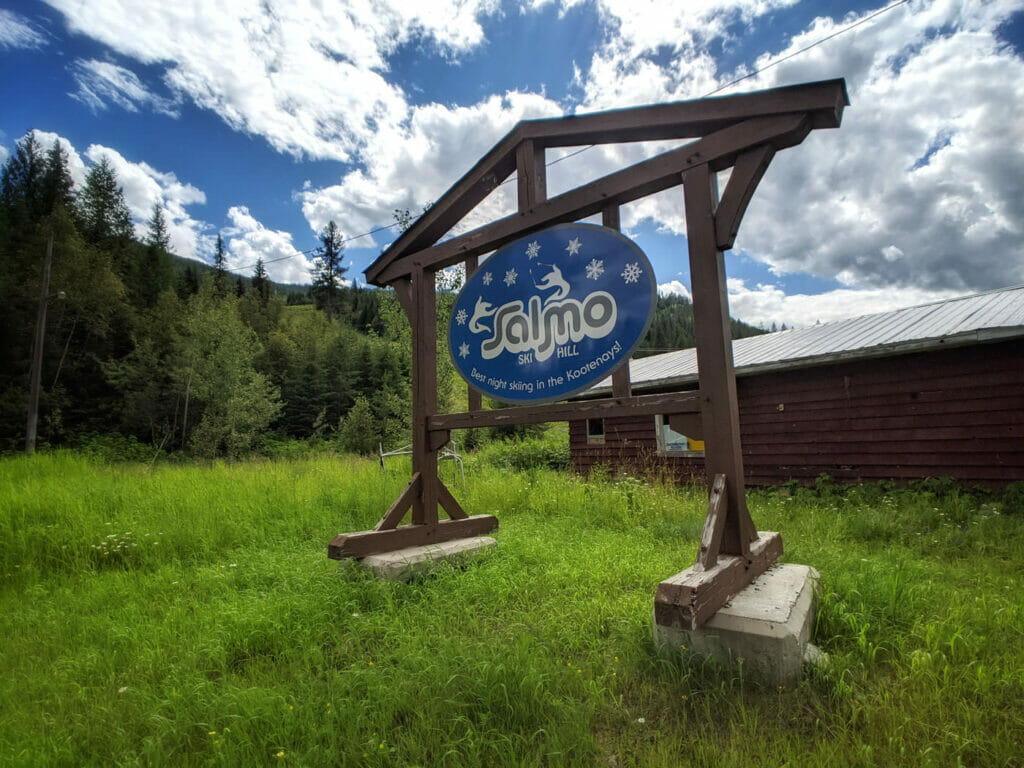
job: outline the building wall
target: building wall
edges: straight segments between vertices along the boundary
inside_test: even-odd
[[[909,480],[930,477],[954,477],[966,483],[998,487],[1024,478],[1024,339],[742,377],[737,380],[743,454],[748,485],[776,484],[792,479],[809,481],[824,473],[841,480]],[[594,465],[604,465],[613,471],[665,471],[678,478],[704,477],[703,458],[658,457],[653,417],[606,419],[604,445],[587,445],[586,421],[570,423],[570,446],[574,469],[587,474]]]

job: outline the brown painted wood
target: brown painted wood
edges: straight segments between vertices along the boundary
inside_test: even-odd
[[[649,395],[627,398],[612,398],[588,401],[564,402],[533,406],[524,406],[472,412],[434,415],[428,419],[428,429],[433,430],[465,429],[478,427],[553,422],[592,418],[605,418],[628,414],[653,414],[697,411],[701,406],[699,393],[673,393],[665,395]]]
[[[742,153],[738,156],[715,214],[716,239],[718,249],[724,251],[732,248],[737,235],[740,223],[756,188],[772,160],[776,150],[772,145],[764,144]]]
[[[807,114],[814,129],[839,127],[844,107],[849,105],[844,81],[840,79],[809,83],[743,94],[621,109],[586,115],[530,121],[520,125],[522,136],[534,139],[548,147],[691,138],[702,136],[745,119],[783,114],[802,113]]]
[[[725,528],[723,535],[722,552],[727,554],[746,555],[756,532],[746,506],[743,463],[740,441],[740,424],[732,356],[731,333],[723,255],[716,246],[714,213],[717,200],[714,175],[706,164],[683,173],[683,179],[695,332],[701,393],[703,400],[702,418],[705,431],[705,460],[709,484],[718,473],[726,476],[728,489]]]
[[[680,173],[695,166],[709,164],[713,169],[721,170],[730,166],[742,151],[769,141],[779,149],[802,142],[811,128],[806,116],[797,114],[754,119],[722,129],[686,146],[667,152],[564,193],[523,212],[499,220],[411,255],[396,259],[374,274],[372,283],[383,285],[411,272],[415,261],[435,270],[460,262],[473,255],[482,255],[516,239],[559,223],[571,222],[600,212],[610,205],[621,205],[676,186],[680,183]]]
[[[421,474],[415,471],[410,482],[378,523],[373,530],[377,531],[393,529],[397,527],[400,522],[421,492]]]
[[[467,411],[482,410],[482,394],[467,384]],[[466,278],[467,284],[471,277],[475,274],[479,267],[479,260],[478,256],[471,256],[465,261]]]
[[[426,419],[437,411],[436,334],[436,309],[435,274],[418,266],[413,278],[415,319],[413,323],[412,420],[413,454],[413,471],[421,473],[421,494],[414,499],[412,521],[414,525],[432,525],[437,523],[438,515],[437,449],[431,447],[430,435],[426,427]]]
[[[407,276],[392,281],[391,285],[395,291],[400,304],[403,308],[411,324],[413,322],[414,316],[413,292],[411,279]]]
[[[437,452],[449,442],[451,438],[450,430],[438,430],[436,431],[430,431],[428,437],[428,442],[430,451]]]
[[[441,504],[451,519],[467,519],[468,515],[451,493],[449,489],[438,479],[439,497]]]
[[[782,554],[782,540],[777,532],[762,532],[750,546],[748,556],[722,555],[712,568],[701,570],[692,567],[660,583],[655,595],[655,621],[662,626],[679,627],[685,630],[696,629],[721,608],[735,595],[768,569]]]
[[[329,544],[328,557],[332,559],[358,558],[415,546],[420,546],[482,535],[496,530],[498,526],[498,519],[491,515],[477,515],[463,519],[443,520],[431,525],[406,525],[390,530],[356,532],[338,535]]]
[[[550,147],[665,139],[697,138],[752,118],[790,114],[806,114],[812,128],[832,128],[840,126],[843,109],[849,103],[844,80],[831,80],[726,97],[639,107],[594,114],[520,123],[412,224],[365,272],[368,282],[381,286],[389,282],[381,277],[382,271],[396,260],[434,244],[515,170],[515,150],[524,139],[532,139],[538,147]]]
[[[516,149],[517,192],[518,200],[518,208],[520,212],[529,210],[545,200],[547,196],[546,187],[546,176],[545,155],[543,146],[530,139],[526,139]]]
[[[672,414],[668,415],[668,421],[670,428],[679,434],[698,440],[705,440],[705,433],[703,425],[703,419],[700,413],[694,413],[692,414]]]
[[[708,510],[695,564],[693,570],[711,570],[717,563],[720,552],[725,520],[727,501],[727,490],[726,477],[721,474],[715,476],[710,489]]]
[[[627,358],[621,365],[612,371],[612,396],[618,398],[631,397],[630,363]],[[621,222],[620,209],[618,205],[606,206],[602,211],[602,225],[617,231],[621,231]]]

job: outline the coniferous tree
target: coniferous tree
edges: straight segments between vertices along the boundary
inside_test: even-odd
[[[218,233],[216,244],[214,258],[214,272],[213,277],[214,293],[217,298],[224,298],[227,294],[227,279],[226,258],[222,236]]]
[[[265,267],[262,258],[258,258],[254,270],[252,281],[252,286],[255,293],[259,296],[262,301],[266,301],[269,297],[270,289],[269,281]]]
[[[340,292],[343,276],[347,270],[342,263],[344,248],[344,237],[332,219],[328,224],[317,236],[322,245],[315,250],[314,266],[311,271],[314,277],[312,290],[317,308],[324,311],[329,321],[337,314],[340,308]]]
[[[103,157],[87,174],[84,187],[78,198],[78,206],[86,240],[94,244],[107,244],[112,240],[127,240],[132,237],[131,217],[124,196],[123,190],[118,183],[116,175],[107,158]]]
[[[74,203],[73,184],[68,165],[68,156],[59,141],[55,141],[45,159],[42,183],[42,206],[45,213],[49,213],[55,210],[59,205],[70,213],[74,213]]]
[[[164,291],[173,287],[174,279],[173,268],[169,252],[169,236],[162,206],[158,203],[153,206],[153,213],[150,219],[146,240],[146,245],[139,282],[141,291],[137,291],[141,299],[143,307],[150,307],[155,305],[157,297]]]

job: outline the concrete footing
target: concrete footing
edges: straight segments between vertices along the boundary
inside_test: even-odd
[[[427,571],[439,562],[452,562],[466,559],[482,551],[496,546],[496,541],[493,537],[480,536],[421,546],[411,547],[390,552],[367,556],[359,561],[379,579],[406,581],[416,575]]]
[[[654,642],[660,649],[667,652],[682,651],[713,658],[725,665],[742,664],[745,671],[771,685],[788,686],[797,683],[802,675],[805,663],[823,664],[828,656],[809,643],[820,576],[813,567],[793,564],[775,564],[735,596],[700,627],[694,630],[685,630],[677,626],[665,626],[653,621]]]

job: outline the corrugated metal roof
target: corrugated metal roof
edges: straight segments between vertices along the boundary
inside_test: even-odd
[[[734,368],[739,376],[774,370],[782,370],[854,359],[876,357],[1024,336],[1024,285],[934,303],[737,340],[733,342]],[[630,360],[631,381],[635,389],[696,382],[697,378],[696,349],[688,349]],[[612,384],[609,377],[582,395],[605,394]]]

